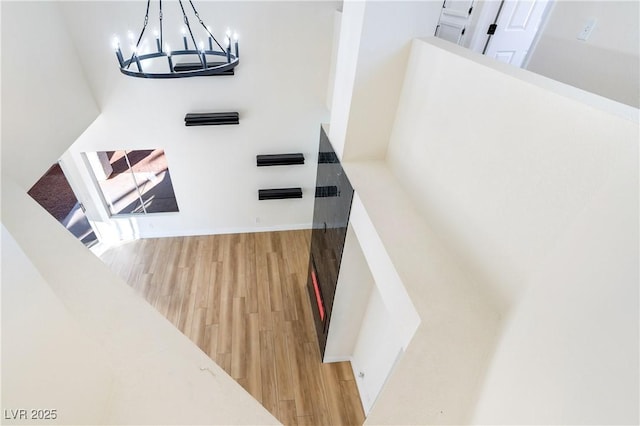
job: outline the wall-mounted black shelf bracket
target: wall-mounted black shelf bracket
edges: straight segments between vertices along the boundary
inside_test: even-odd
[[[280,199],[303,198],[302,189],[298,187],[299,188],[288,188],[266,189],[259,189],[258,196],[259,200],[271,200]]]
[[[185,117],[185,126],[193,126],[216,125],[235,125],[239,124],[239,112],[220,112],[218,113],[188,113]]]
[[[192,71],[199,70],[203,68],[202,62],[198,62],[190,63],[184,62],[182,63],[176,63],[173,67],[173,72],[179,72]],[[215,74],[216,76],[221,75],[234,75],[234,68]],[[213,67],[222,65],[227,63],[219,62],[211,62],[207,61],[208,66]]]
[[[257,165],[258,167],[267,166],[292,165],[300,165],[304,164],[305,159],[303,153],[294,153],[290,154],[281,154],[259,155],[256,156]]]

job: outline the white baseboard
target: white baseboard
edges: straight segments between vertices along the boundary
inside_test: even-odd
[[[197,229],[174,231],[166,231],[154,229],[153,232],[140,232],[139,238],[159,238],[174,237],[189,236],[210,235],[233,234],[267,232],[273,232],[293,230],[304,230],[311,229],[311,224],[307,223],[302,224],[293,224],[269,226],[257,227],[220,228],[214,229]]]
[[[323,360],[324,363],[345,362],[346,361],[352,362],[352,357],[350,356],[325,356]]]

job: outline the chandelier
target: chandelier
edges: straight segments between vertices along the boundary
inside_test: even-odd
[[[159,0],[158,29],[154,30],[155,43],[151,43],[156,50],[148,52],[147,40],[144,36],[149,22],[149,12],[151,0],[147,0],[146,10],[143,27],[136,41],[134,34],[130,30],[128,37],[130,43],[128,60],[124,58],[119,39],[114,36],[113,47],[122,73],[129,76],[144,78],[176,78],[200,76],[225,75],[233,75],[234,69],[239,64],[238,37],[235,33],[233,37],[235,52],[231,51],[232,35],[230,29],[226,31],[224,48],[215,38],[210,27],[204,23],[191,0],[188,2],[198,23],[192,27],[187,16],[182,0],[178,0],[184,25],[182,29],[182,50],[172,50],[169,44],[165,42],[165,30],[163,26],[163,17],[162,0]],[[196,42],[195,30],[199,29],[198,24],[204,31],[204,38],[209,42],[205,45],[204,39],[200,39]],[[191,58],[191,62],[174,62],[175,57]]]

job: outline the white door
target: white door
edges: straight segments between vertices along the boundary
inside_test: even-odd
[[[467,27],[469,23],[473,7],[474,0],[444,0],[439,22],[436,28],[435,36],[452,42],[458,44],[463,44],[463,38]]]
[[[489,40],[485,54],[498,60],[518,67],[522,67],[532,44],[542,23],[549,0],[504,0],[500,9],[496,24],[495,32]]]

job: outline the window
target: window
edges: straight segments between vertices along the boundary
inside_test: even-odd
[[[95,177],[104,199],[112,215],[131,214],[143,214],[179,211],[164,150],[160,149],[146,150],[108,151],[102,152],[84,153]]]
[[[85,214],[83,205],[79,201],[59,163],[55,163],[30,189],[27,193],[70,232],[86,246],[91,247],[98,243],[98,238]]]

